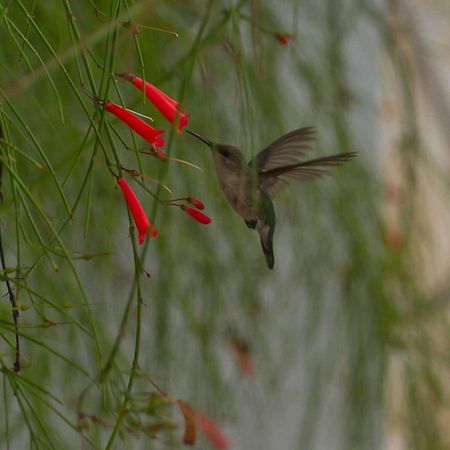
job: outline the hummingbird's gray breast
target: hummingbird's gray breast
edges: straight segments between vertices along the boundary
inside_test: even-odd
[[[215,159],[215,162],[219,185],[229,203],[237,213],[247,221],[256,221],[259,215],[261,206],[260,192],[255,182],[256,181],[252,171],[246,167],[238,167],[230,165],[227,161],[223,161],[220,157]]]

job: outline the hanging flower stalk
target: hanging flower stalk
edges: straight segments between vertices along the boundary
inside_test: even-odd
[[[131,213],[137,229],[139,238],[139,244],[143,244],[145,237],[149,234],[153,237],[157,237],[158,231],[156,228],[151,226],[150,221],[135,194],[124,178],[118,178],[117,182],[122,190],[125,200]]]
[[[140,78],[132,74],[124,72],[116,75],[126,80],[131,82],[139,89],[144,91],[146,96],[155,106],[172,124],[176,123],[179,131],[181,134],[182,129],[188,125],[190,114],[185,114],[180,108],[179,102],[173,99],[156,87],[150,83],[146,81],[145,82]]]
[[[154,128],[138,117],[130,111],[109,101],[104,103],[105,110],[112,113],[153,146],[158,147],[162,147],[164,144],[164,139],[159,135],[164,134],[165,130]]]

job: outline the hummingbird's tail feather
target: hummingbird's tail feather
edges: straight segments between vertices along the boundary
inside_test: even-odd
[[[265,223],[258,223],[257,228],[258,232],[260,236],[260,240],[262,248],[266,261],[267,265],[269,269],[273,269],[274,265],[273,241],[274,227],[269,224]]]
[[[206,144],[211,147],[212,145],[212,141],[211,141],[205,137],[193,131],[186,128],[185,127],[185,131],[186,131],[193,136],[197,138]]]
[[[266,261],[267,265],[269,269],[273,270],[274,264],[274,258],[273,247],[268,248],[266,249],[263,243],[263,246],[262,246]]]

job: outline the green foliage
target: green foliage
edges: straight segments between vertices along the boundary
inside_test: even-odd
[[[385,13],[368,1],[154,1],[104,0],[45,2],[30,0],[4,1],[0,8],[1,239],[2,254],[0,324],[1,409],[0,436],[1,448],[181,448],[184,424],[176,399],[184,398],[231,431],[235,448],[361,449],[385,448],[386,425],[391,424],[391,383],[401,385],[401,433],[410,449],[438,449],[446,446],[440,423],[449,400],[443,381],[449,369],[446,302],[439,303],[423,286],[413,263],[418,162],[426,151],[419,138],[410,59]],[[181,103],[190,116],[189,127],[216,141],[240,146],[248,158],[283,133],[310,124],[318,128],[317,156],[358,150],[360,156],[328,178],[290,188],[276,199],[275,271],[268,271],[256,236],[228,206],[219,191],[209,151],[186,133],[178,133],[136,88],[113,74],[128,71],[151,82]],[[382,213],[383,191],[376,164],[380,129],[373,103],[382,86],[374,59],[361,56],[359,45],[367,51],[382,50],[396,79],[396,97],[402,113],[399,150],[406,178],[404,203],[400,205],[402,242],[386,238],[386,224]],[[153,127],[166,129],[166,154],[199,166],[202,170],[175,160],[162,162],[148,154],[148,144],[102,108],[97,100],[110,100],[154,119]],[[114,176],[120,173],[129,181],[160,234],[141,246]],[[164,201],[187,196],[200,197],[213,224],[203,226]],[[251,361],[256,374],[246,377],[239,362]],[[286,46],[276,38],[280,33],[289,35]]]

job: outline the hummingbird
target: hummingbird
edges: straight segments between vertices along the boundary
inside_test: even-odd
[[[188,133],[210,146],[220,188],[231,207],[242,217],[249,228],[257,230],[268,268],[273,270],[274,264],[273,239],[276,219],[273,200],[277,194],[293,180],[298,181],[305,181],[314,179],[326,174],[331,167],[338,166],[356,156],[355,152],[336,154],[305,161],[301,160],[311,148],[311,144],[315,137],[316,132],[314,127],[304,127],[292,131],[282,136],[258,153],[247,163],[241,150],[231,145],[215,143],[203,136],[191,130],[185,129]]]

